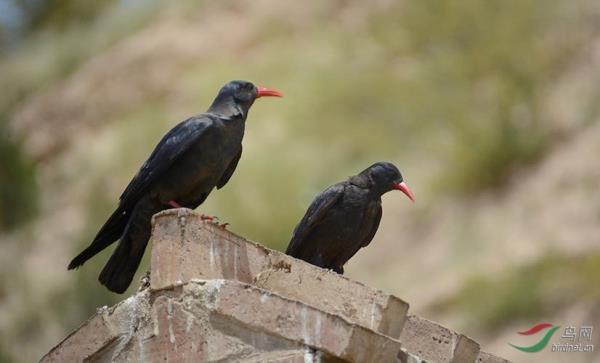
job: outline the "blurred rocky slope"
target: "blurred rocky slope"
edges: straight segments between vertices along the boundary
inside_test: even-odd
[[[204,111],[220,85],[231,79],[246,79],[281,89],[287,96],[279,102],[256,103],[249,118],[242,162],[226,189],[213,194],[201,210],[230,222],[232,231],[277,248],[284,248],[292,228],[316,192],[379,159],[397,162],[418,198],[414,207],[397,195],[386,195],[382,225],[373,243],[348,264],[349,276],[407,299],[416,311],[473,335],[499,353],[518,361],[505,347],[513,332],[539,319],[600,325],[597,308],[600,297],[595,290],[600,230],[599,170],[595,158],[599,151],[600,7],[593,1],[507,1],[493,5],[470,0],[441,4],[432,0],[409,4],[390,1],[286,3],[266,0],[249,3],[232,1],[218,3],[181,1],[107,13],[92,23],[33,37],[0,63],[0,85],[6,94],[1,104],[2,123],[24,166],[22,179],[4,179],[3,190],[24,190],[18,201],[3,199],[3,210],[19,209],[21,200],[38,207],[34,218],[26,209],[20,223],[0,236],[0,361],[33,361],[99,307],[121,299],[101,289],[95,279],[110,250],[74,273],[66,272],[67,261],[91,239],[116,202],[118,195],[165,131],[189,115]],[[474,286],[493,286],[489,294],[501,294],[494,305],[482,294],[470,294]],[[536,276],[524,286],[516,282],[520,273]],[[37,185],[35,196],[26,193]]]

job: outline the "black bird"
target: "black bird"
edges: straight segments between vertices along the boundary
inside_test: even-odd
[[[151,217],[156,213],[172,207],[184,207],[194,209],[203,203],[211,191],[215,188],[220,189],[226,184],[234,172],[242,153],[242,139],[244,134],[245,122],[249,110],[256,98],[267,96],[283,97],[281,93],[275,90],[259,87],[245,81],[231,81],[222,88],[206,113],[191,117],[172,128],[162,139],[122,194],[117,208],[105,223],[89,246],[69,263],[68,269],[73,269],[82,265],[89,259],[117,240],[118,245],[99,276],[99,281],[113,292],[122,293],[128,288],[140,263],[151,233]]]
[[[347,180],[331,186],[326,189],[315,198],[302,219],[296,227],[286,252],[289,255],[303,260],[320,267],[332,270],[343,275],[343,266],[360,248],[365,247],[371,242],[378,228],[382,215],[381,196],[385,193],[394,189],[402,191],[414,202],[413,193],[403,181],[403,177],[399,171],[393,164],[386,162],[379,162],[372,165],[357,175],[351,177]]]

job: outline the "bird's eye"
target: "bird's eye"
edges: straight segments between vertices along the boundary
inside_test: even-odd
[[[252,88],[251,84],[245,83],[247,84],[242,84],[238,90],[235,94],[235,98],[241,101],[248,101],[252,96]]]

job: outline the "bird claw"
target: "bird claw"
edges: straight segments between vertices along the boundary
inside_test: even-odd
[[[226,229],[227,226],[231,224],[227,222],[223,223],[220,223],[220,219],[218,218],[220,217],[202,214],[200,216],[201,220],[206,221],[210,221],[208,222],[223,229]]]
[[[230,223],[226,222],[224,223],[220,223],[218,219],[219,218],[214,218],[217,219],[210,222],[210,223],[220,228],[225,230]]]
[[[212,216],[203,214],[200,215],[201,220],[205,221],[206,220],[213,222],[215,220],[219,221],[218,220],[220,219],[216,216]]]

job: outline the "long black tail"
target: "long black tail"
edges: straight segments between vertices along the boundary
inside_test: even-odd
[[[120,206],[119,206],[108,219],[95,237],[91,244],[71,261],[68,267],[69,270],[74,269],[82,265],[92,257],[119,239],[123,234],[130,216],[130,214]]]
[[[165,207],[147,197],[144,197],[137,203],[132,212],[124,232],[117,247],[102,271],[98,280],[110,290],[117,293],[123,293],[129,286],[138,268],[145,251],[151,232],[151,217]]]

